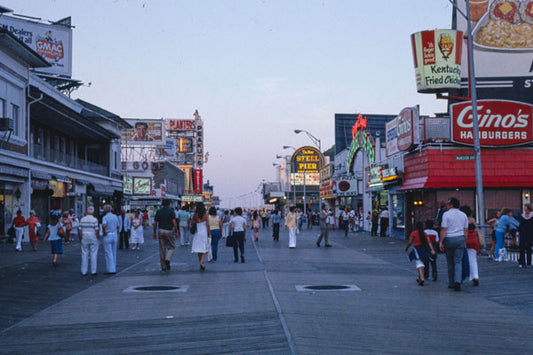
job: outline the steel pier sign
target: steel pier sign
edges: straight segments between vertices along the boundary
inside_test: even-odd
[[[533,142],[533,105],[520,102],[503,100],[481,100],[477,101],[478,111],[480,146],[513,146],[527,144]],[[451,137],[454,142],[473,145],[473,124],[472,103],[468,101],[451,105]]]

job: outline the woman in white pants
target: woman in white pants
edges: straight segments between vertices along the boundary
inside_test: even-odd
[[[470,273],[469,278],[473,283],[473,286],[479,286],[479,277],[478,270],[477,255],[481,250],[478,237],[479,230],[475,224],[475,220],[472,216],[472,211],[470,207],[465,205],[465,206],[460,207],[460,210],[466,214],[468,218],[468,234],[466,237],[466,247],[468,255],[469,261],[469,269]]]
[[[225,210],[222,219],[222,238],[224,239],[228,237],[229,236],[230,226],[230,218],[229,211],[227,210]]]
[[[297,220],[297,216],[295,212],[294,213],[295,207],[291,206],[289,211],[290,211],[285,218],[285,228],[288,229],[289,233],[289,248],[295,248],[296,246],[296,236]]]

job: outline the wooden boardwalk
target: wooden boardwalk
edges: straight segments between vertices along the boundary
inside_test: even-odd
[[[332,248],[316,248],[316,230],[300,232],[296,249],[287,249],[287,232],[282,232],[281,242],[273,242],[268,231],[263,229],[255,246],[248,240],[246,246],[246,263],[234,263],[231,249],[220,246],[219,262],[207,264],[205,273],[199,272],[197,257],[186,248],[177,248],[173,257],[172,270],[166,274],[159,271],[156,245],[149,238],[142,251],[119,251],[119,273],[113,276],[80,277],[79,272],[79,245],[66,246],[62,265],[56,271],[51,267],[49,251],[15,253],[0,245],[0,300],[3,305],[0,312],[0,354],[96,353],[249,354],[404,354],[445,353],[504,354],[530,351],[533,347],[533,300],[533,269],[519,269],[516,263],[496,263],[480,257],[480,287],[473,287],[466,281],[461,292],[447,290],[446,262],[439,254],[439,282],[427,281],[424,287],[416,286],[414,265],[407,262],[403,249],[405,241],[369,237],[367,233],[351,234],[346,239],[342,232],[333,231],[331,238]],[[361,291],[296,291],[296,285],[357,285]],[[123,292],[130,286],[180,286],[187,292]],[[104,269],[100,256],[100,271]]]

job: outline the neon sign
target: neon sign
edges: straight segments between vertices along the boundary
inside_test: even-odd
[[[351,146],[348,153],[347,162],[350,171],[352,171],[355,160],[356,155],[359,150],[362,149],[365,151],[369,159],[370,163],[374,163],[375,159],[375,146],[374,141],[372,137],[366,130],[367,123],[367,119],[360,115],[359,114],[358,119],[352,128],[352,141]]]

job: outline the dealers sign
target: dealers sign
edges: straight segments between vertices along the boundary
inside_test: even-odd
[[[477,104],[478,112],[480,146],[512,146],[525,144],[533,142],[533,105],[515,101],[497,100],[478,100]],[[473,122],[472,103],[469,101],[451,105],[451,131],[452,141],[467,144],[473,144]]]

